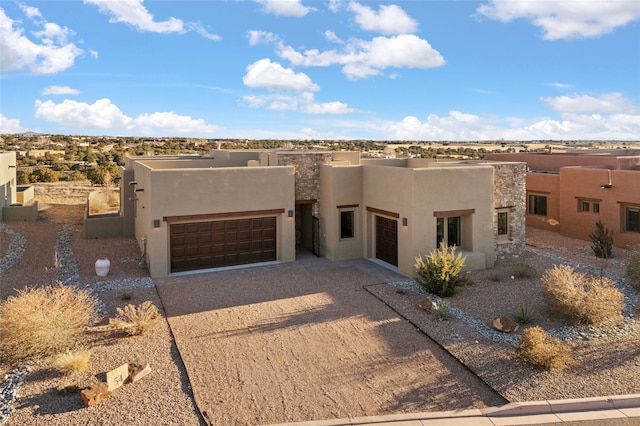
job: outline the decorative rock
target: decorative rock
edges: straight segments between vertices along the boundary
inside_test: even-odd
[[[80,395],[83,402],[89,407],[93,406],[97,404],[103,400],[111,396],[111,391],[108,390],[108,386],[106,382],[101,382],[96,384],[92,385],[87,389],[81,391]]]
[[[106,258],[100,258],[102,259],[98,259],[95,263],[95,270],[97,275],[101,277],[103,277],[107,275],[109,271],[110,267],[110,261]]]
[[[437,304],[430,298],[426,298],[420,302],[418,306],[422,309],[428,312],[430,312],[436,309],[437,309]]]
[[[512,333],[517,331],[519,327],[518,323],[512,319],[508,317],[500,317],[494,319],[492,324],[495,329],[504,333]]]
[[[151,371],[149,364],[142,364],[130,363],[129,368],[128,383],[134,383],[138,381],[150,373]]]

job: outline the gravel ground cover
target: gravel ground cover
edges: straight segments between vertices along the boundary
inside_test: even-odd
[[[534,369],[516,359],[513,343],[517,335],[496,340],[489,324],[494,317],[511,314],[525,300],[536,313],[535,323],[561,334],[567,323],[547,311],[540,295],[539,276],[555,263],[576,262],[597,269],[603,265],[590,254],[588,242],[565,238],[553,233],[531,229],[527,231],[528,250],[517,262],[527,263],[537,271],[532,278],[510,279],[516,262],[500,262],[491,270],[472,273],[471,284],[450,300],[451,306],[463,315],[443,322],[416,306],[426,297],[407,279],[366,261],[335,263],[319,258],[295,280],[303,289],[337,268],[357,278],[335,278],[336,286],[326,291],[295,296],[299,304],[289,304],[286,297],[269,297],[251,276],[259,270],[244,269],[219,274],[219,281],[203,279],[207,274],[182,277],[189,287],[157,285],[160,291],[182,297],[191,303],[185,312],[168,311],[168,319],[150,336],[128,338],[105,330],[106,320],[86,337],[94,349],[89,371],[70,378],[61,376],[44,363],[27,372],[6,425],[38,424],[203,424],[194,401],[218,424],[252,424],[387,413],[469,407],[498,404],[495,393],[480,386],[466,391],[470,398],[465,407],[458,386],[458,367],[447,367],[446,374],[439,365],[450,361],[445,353],[427,349],[424,332],[510,401],[520,401],[640,393],[640,336],[638,330],[629,328],[617,334],[597,337],[588,330],[575,329],[567,335],[578,365],[564,372],[547,372]],[[94,290],[103,303],[106,316],[113,316],[116,307],[148,300],[162,307],[152,280],[138,267],[139,247],[132,239],[84,240],[77,219],[67,220],[68,213],[82,211],[82,207],[48,205],[42,221],[35,223],[10,223],[10,230],[0,228],[0,297],[5,298],[24,286],[49,284],[60,277]],[[59,396],[55,388],[70,380],[82,386],[104,379],[104,373],[126,361],[149,361],[153,372],[141,381],[117,390],[108,401],[87,409],[79,403],[79,395]],[[616,249],[605,271],[620,278],[623,274],[628,251]],[[97,278],[92,265],[98,257],[108,257],[113,264],[109,277]],[[22,254],[11,267],[1,270],[20,242],[11,247],[13,233],[23,236]],[[628,316],[638,316],[634,293],[627,290]],[[353,395],[343,389],[352,387],[363,394],[371,394],[371,400],[355,398],[362,404],[352,404]],[[360,317],[345,315],[349,303],[362,312]],[[61,274],[60,267],[71,253],[73,258],[68,271]],[[355,361],[368,350],[372,355],[368,363]],[[133,288],[132,300],[121,300],[127,288]],[[278,268],[261,271],[273,280]],[[12,368],[0,363],[0,378]],[[235,293],[241,284],[251,284],[247,291]],[[281,386],[289,375],[293,389]],[[219,408],[234,405],[239,407],[225,413]],[[169,325],[178,333],[176,347]],[[300,365],[311,374],[293,372]],[[246,301],[247,293],[263,299]],[[323,335],[340,345],[327,345]],[[323,363],[341,357],[340,363]],[[394,342],[391,335],[398,334],[400,342]],[[217,322],[222,319],[228,326],[220,327]],[[289,290],[301,291],[293,284]]]

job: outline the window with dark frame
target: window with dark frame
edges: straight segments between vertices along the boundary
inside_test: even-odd
[[[461,247],[461,216],[456,216],[454,217],[441,217],[437,218],[437,241],[436,241],[438,248],[443,241],[448,246],[454,246]]]
[[[581,204],[581,211],[584,212],[589,212],[590,210],[590,203],[586,201],[582,201]]]
[[[592,211],[595,213],[599,213],[600,211],[600,206],[599,202],[594,202],[593,205]]]
[[[346,210],[340,212],[340,239],[354,238],[355,234],[354,219],[355,215],[353,210]]]
[[[507,235],[509,234],[508,213],[509,212],[498,212],[498,234],[499,236],[503,235]]]
[[[545,216],[547,215],[547,196],[535,195],[531,194],[528,198],[528,213],[532,215],[536,215]]]
[[[625,210],[625,231],[630,232],[640,232],[640,207],[627,207]]]

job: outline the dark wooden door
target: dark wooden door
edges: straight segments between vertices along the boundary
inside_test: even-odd
[[[312,216],[312,253],[317,256],[320,256],[320,219],[316,216]]]
[[[276,260],[276,217],[266,217],[264,218],[240,219],[178,224],[171,224],[170,229],[170,246],[171,272],[176,272],[230,266]]]
[[[398,255],[397,232],[397,220],[380,216],[376,216],[376,258],[395,266],[398,266]]]

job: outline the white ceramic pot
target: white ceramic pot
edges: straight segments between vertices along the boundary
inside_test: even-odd
[[[106,276],[109,272],[110,266],[110,261],[106,258],[100,258],[102,259],[98,259],[95,263],[95,270],[97,275],[101,277],[102,277]]]

